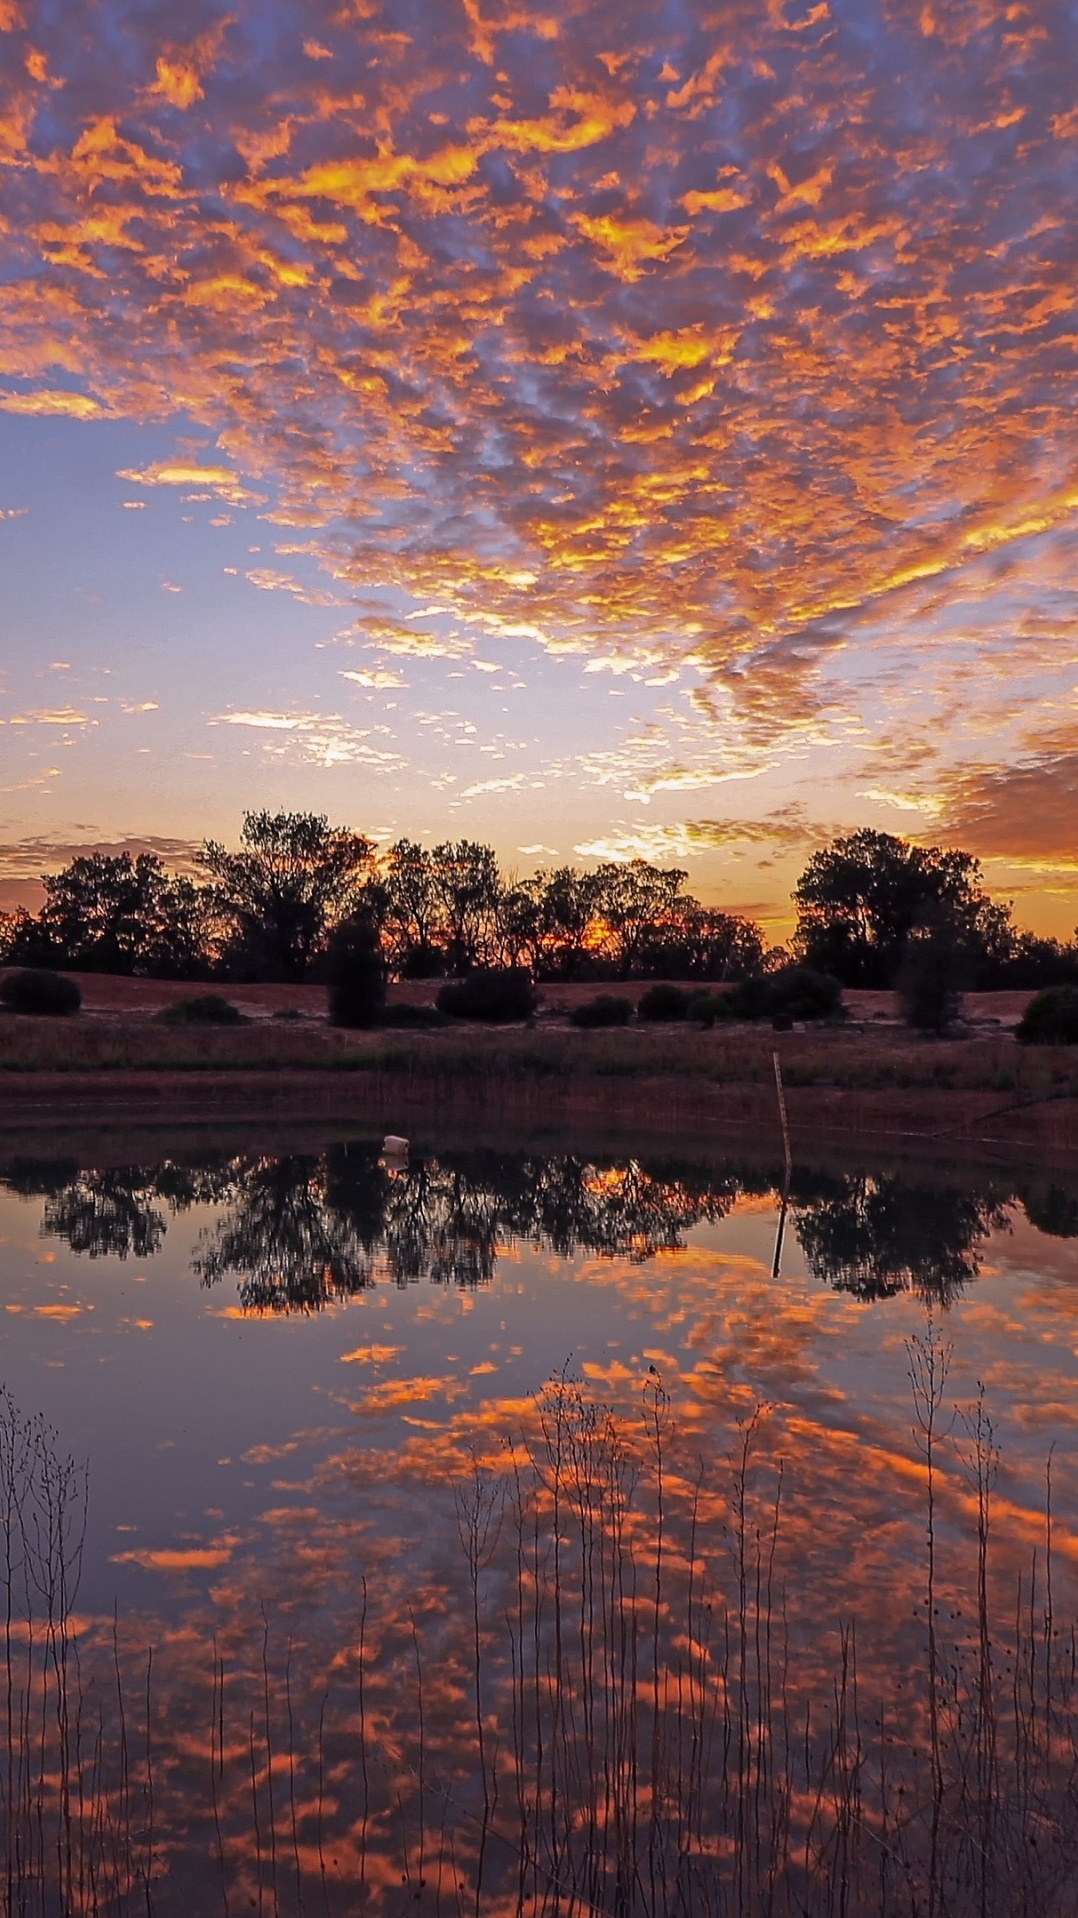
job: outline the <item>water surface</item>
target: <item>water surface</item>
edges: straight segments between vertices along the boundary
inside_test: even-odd
[[[975,1811],[948,1800],[950,1823],[974,1834],[943,1867],[924,1819],[894,1842],[893,1909],[914,1909],[928,1874],[950,1872],[953,1909],[986,1909],[986,1870],[1014,1896],[983,1822],[1005,1760],[985,1758],[985,1632],[976,1633],[977,1590],[1010,1618],[1020,1597],[1046,1662],[1030,1681],[1048,1763],[1068,1711],[1048,1669],[1073,1606],[1078,1517],[1072,1461],[1078,1402],[1078,1182],[1059,1172],[873,1162],[798,1166],[783,1207],[781,1170],[763,1156],[494,1151],[448,1143],[387,1167],[373,1139],[305,1142],[264,1152],[257,1137],[120,1164],[107,1148],[0,1159],[1,1374],[24,1413],[41,1413],[90,1476],[77,1605],[89,1672],[114,1610],[127,1684],[152,1645],[158,1676],[149,1715],[173,1780],[147,1847],[144,1799],[122,1819],[125,1897],[214,1898],[271,1910],[387,1908],[453,1897],[492,1911],[552,1909],[570,1893],[611,1910],[829,1907],[851,1786],[837,1787],[834,1755],[807,1759],[804,1787],[828,1777],[820,1859],[747,1846],[743,1792],[778,1789],[795,1711],[834,1713],[854,1629],[862,1690],[888,1700],[906,1753],[924,1736],[926,1404],[930,1423],[939,1670],[954,1668],[946,1713],[958,1777],[974,1743],[985,1778]],[[845,1872],[847,1910],[876,1910],[888,1788],[875,1783],[857,1815],[873,1843]],[[1074,1892],[1069,1836],[1042,1779],[1041,1844],[1061,1911]],[[754,1668],[731,1672],[730,1622],[749,1608]],[[576,1664],[560,1644],[557,1575],[574,1618]],[[699,1828],[671,1836],[672,1807],[700,1799]],[[518,1695],[526,1643],[545,1705]],[[1000,1686],[1012,1688],[1020,1634],[998,1656]],[[1044,1584],[1049,1459],[1054,1588]],[[977,1581],[978,1488],[991,1537]],[[205,1776],[217,1765],[222,1803],[210,1821]],[[630,1724],[659,1770],[626,1756]],[[707,1717],[711,1772],[695,1777]],[[640,1877],[641,1844],[663,1882]]]

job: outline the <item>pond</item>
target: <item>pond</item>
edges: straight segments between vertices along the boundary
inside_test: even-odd
[[[818,1155],[784,1178],[765,1146],[626,1152],[437,1141],[387,1165],[374,1138],[297,1132],[294,1139],[161,1140],[134,1164],[128,1147],[72,1142],[61,1157],[0,1148],[2,1459],[11,1622],[6,1630],[6,1910],[203,1912],[998,1912],[1078,1909],[1074,1688],[1078,1497],[1078,1176],[1061,1171]]]

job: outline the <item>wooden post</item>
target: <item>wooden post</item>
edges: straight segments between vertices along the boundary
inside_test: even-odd
[[[792,1173],[792,1158],[787,1115],[779,1054],[776,1049],[773,1053],[773,1064],[784,1150],[784,1179],[771,1276],[777,1279],[780,1275],[781,1261]]]

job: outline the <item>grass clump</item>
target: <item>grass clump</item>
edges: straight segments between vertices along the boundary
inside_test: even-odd
[[[633,1014],[632,1002],[623,996],[612,994],[601,994],[576,1006],[570,1014],[569,1023],[577,1028],[586,1029],[622,1027],[629,1023]]]
[[[219,994],[201,994],[178,1000],[155,1016],[160,1022],[169,1025],[239,1026],[248,1024],[249,1020],[234,1004]]]
[[[1016,1038],[1023,1044],[1078,1045],[1078,985],[1060,985],[1043,990],[1031,1000],[1016,1030]]]
[[[8,974],[0,985],[0,1001],[13,1013],[41,1016],[71,1016],[79,1011],[82,1001],[79,985],[67,976],[46,970],[28,968]]]

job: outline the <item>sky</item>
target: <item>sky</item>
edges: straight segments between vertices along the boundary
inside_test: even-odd
[[[1078,441],[1075,434],[1078,7],[1058,0],[589,0],[0,0],[0,906],[41,898],[35,878],[88,846],[148,847],[181,864],[207,834],[234,843],[245,808],[309,808],[376,836],[489,840],[509,869],[639,855],[684,868],[696,895],[788,931],[790,890],[813,847],[860,824],[972,850],[1021,923],[1066,936],[1078,920]]]

